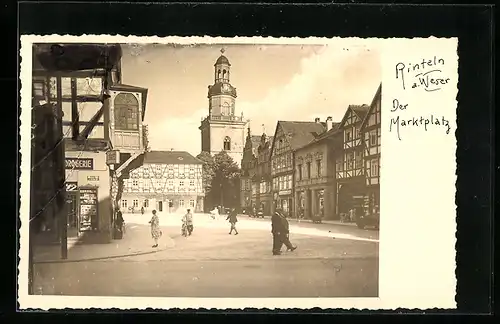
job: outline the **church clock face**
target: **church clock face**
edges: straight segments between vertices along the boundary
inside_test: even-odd
[[[227,84],[223,84],[222,86],[222,90],[228,92],[229,90],[229,85]]]

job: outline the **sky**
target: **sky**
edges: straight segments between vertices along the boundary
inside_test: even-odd
[[[122,83],[148,88],[148,98],[144,123],[149,125],[150,145],[153,150],[182,150],[197,156],[201,150],[201,136],[199,128],[202,119],[208,115],[208,85],[214,84],[214,63],[221,54],[221,47],[231,64],[231,84],[237,88],[236,115],[244,114],[244,118],[248,120],[252,135],[261,135],[263,131],[272,137],[278,120],[314,121],[317,116],[323,121],[330,115],[334,122],[340,122],[349,104],[370,104],[381,81],[380,53],[365,46],[343,48],[341,43],[324,45],[214,44],[192,45],[165,44],[125,45],[122,61]]]

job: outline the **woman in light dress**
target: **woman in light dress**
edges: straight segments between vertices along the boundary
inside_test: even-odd
[[[217,220],[219,219],[219,213],[217,205],[211,212],[210,210],[210,215],[212,219]]]
[[[151,234],[154,241],[154,245],[151,247],[155,248],[158,247],[158,241],[160,237],[161,239],[162,233],[161,229],[160,231],[159,222],[159,218],[157,215],[157,214],[156,210],[153,210],[152,213],[153,215],[150,221],[149,222],[151,225]]]

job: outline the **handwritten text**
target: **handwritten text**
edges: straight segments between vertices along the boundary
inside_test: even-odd
[[[443,71],[439,68],[445,65],[444,59],[435,56],[431,59],[422,59],[422,61],[418,63],[404,63],[400,62],[395,65],[396,79],[400,80],[403,89],[406,90],[409,80],[410,88],[413,89],[423,87],[424,90],[428,92],[439,90],[450,81],[450,78],[443,75]]]

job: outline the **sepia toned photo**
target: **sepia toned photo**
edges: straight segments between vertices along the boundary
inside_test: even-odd
[[[380,190],[384,183],[385,136],[392,137],[387,143],[399,143],[403,133],[406,142],[415,128],[398,126],[396,135],[394,119],[383,119],[382,110],[390,114],[403,107],[404,99],[386,100],[382,82],[385,76],[383,51],[372,43],[335,41],[307,43],[233,42],[222,39],[200,42],[79,41],[77,36],[71,41],[28,41],[30,73],[23,81],[24,101],[31,93],[31,120],[23,120],[31,129],[29,184],[21,200],[30,216],[20,214],[25,230],[20,232],[27,272],[19,274],[27,283],[27,296],[170,298],[264,299],[281,298],[350,298],[377,299],[381,297],[379,247],[385,240],[378,232],[412,231],[408,228],[384,227],[390,220],[384,221],[386,206]],[[455,121],[446,120],[450,129]]]

